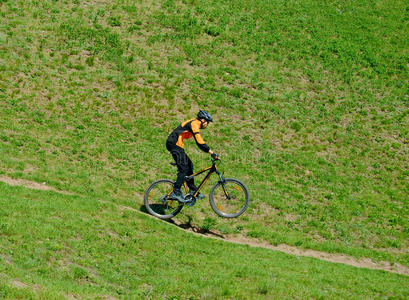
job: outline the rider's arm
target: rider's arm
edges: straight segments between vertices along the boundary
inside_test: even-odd
[[[207,153],[212,154],[213,152],[203,139],[200,134],[200,121],[198,122],[192,122],[192,126],[193,136],[196,142],[196,143],[201,150]]]

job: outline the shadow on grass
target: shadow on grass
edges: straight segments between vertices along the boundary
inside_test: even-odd
[[[193,224],[192,223],[193,218],[191,216],[187,215],[188,220],[186,223],[182,223],[178,224],[173,220],[172,219],[164,220],[162,220],[166,222],[176,226],[186,231],[190,231],[199,234],[207,236],[212,236],[223,239],[225,238],[223,235],[210,229],[203,228]],[[144,213],[149,214],[149,213],[144,205],[140,205],[140,211]]]
[[[195,225],[191,223],[192,221],[192,217],[188,215],[187,214],[188,220],[186,223],[177,224],[175,221],[171,220],[173,219],[167,220],[167,222],[175,225],[187,231],[191,231],[202,235],[210,236],[214,236],[219,238],[224,239],[224,236],[221,234],[216,232],[209,229],[203,228]]]

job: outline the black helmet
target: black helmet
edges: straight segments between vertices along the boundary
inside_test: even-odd
[[[200,110],[198,114],[197,113],[197,118],[200,119],[204,119],[209,122],[213,122],[213,120],[210,114],[207,112],[203,110]]]

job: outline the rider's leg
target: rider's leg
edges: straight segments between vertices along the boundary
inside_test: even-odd
[[[187,176],[189,171],[188,160],[187,156],[184,150],[184,149],[179,147],[174,144],[167,141],[166,144],[167,149],[171,154],[176,163],[178,169],[177,178],[175,182],[174,186],[176,189],[180,189],[183,184],[185,180],[185,176]]]
[[[183,149],[181,149],[181,150],[173,152],[172,154],[176,162],[178,168],[178,172],[176,181],[174,185],[175,190],[176,189],[180,189],[185,181],[186,179],[185,177],[189,175],[189,166],[188,161],[189,159]]]
[[[189,157],[188,157],[183,149],[167,142],[166,146],[168,150],[172,155],[176,163],[178,168],[178,172],[176,181],[173,188],[173,191],[170,196],[177,199],[181,202],[185,202],[181,190],[181,188],[186,179],[185,177],[193,174],[193,164]],[[187,180],[187,183],[191,194],[194,194],[197,188],[194,184],[194,178]],[[204,197],[201,193],[196,197],[200,199]]]
[[[196,192],[197,188],[195,184],[194,183],[194,178],[189,178],[191,179],[186,180],[186,182],[189,188],[189,193],[192,195]],[[193,174],[193,164],[189,157],[187,156],[188,159],[189,173],[188,177],[189,176]],[[201,199],[205,197],[203,194],[199,193],[196,197],[197,199]]]
[[[167,148],[171,153],[176,163],[178,168],[178,172],[176,181],[174,184],[173,191],[170,196],[171,197],[176,199],[181,202],[184,202],[183,194],[182,193],[181,188],[184,182],[185,182],[185,178],[189,173],[188,158],[185,152],[182,148],[176,146],[172,147],[167,144]]]
[[[193,174],[193,163],[190,158],[186,155],[188,162],[188,175],[186,176],[189,176]],[[186,182],[190,190],[196,190],[197,188],[194,183],[194,178],[189,178],[191,179],[186,180]]]

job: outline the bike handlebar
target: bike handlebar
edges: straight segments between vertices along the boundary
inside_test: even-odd
[[[213,158],[211,159],[213,164],[217,163],[215,162],[217,161],[221,161],[220,157],[216,158],[218,159]]]

